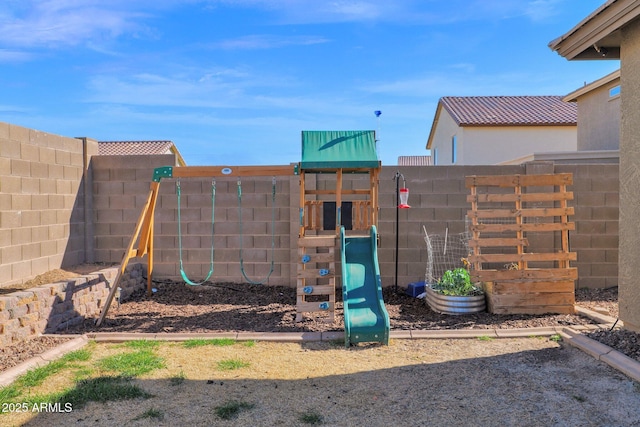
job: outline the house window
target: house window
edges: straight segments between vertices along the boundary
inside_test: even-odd
[[[433,150],[432,156],[433,154],[433,163],[434,165],[438,165],[438,150],[439,149],[435,148]]]
[[[609,89],[609,97],[612,98],[619,96],[621,91],[620,85],[617,85]]]
[[[451,144],[452,154],[451,156],[452,160],[452,164],[455,164],[457,161],[457,137],[458,136],[454,135],[451,140]]]

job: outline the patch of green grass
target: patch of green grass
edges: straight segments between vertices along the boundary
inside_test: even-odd
[[[561,342],[562,340],[562,338],[560,334],[555,334],[551,336],[550,335],[549,340],[556,342]]]
[[[77,350],[67,353],[60,359],[66,362],[82,362],[90,360],[92,353],[89,349],[84,348]]]
[[[164,413],[160,410],[153,408],[149,409],[133,419],[135,421],[145,419],[149,419],[162,420],[164,417]]]
[[[61,359],[53,361],[46,365],[35,368],[28,371],[17,379],[16,383],[19,387],[26,388],[38,386],[43,383],[45,379],[59,372],[67,366],[67,362]]]
[[[100,377],[82,380],[77,382],[75,387],[63,393],[58,397],[57,401],[63,404],[70,403],[74,409],[80,408],[92,401],[104,403],[109,401],[113,401],[140,398],[149,398],[153,396],[138,386],[131,383],[130,379],[120,376],[104,376]]]
[[[186,377],[183,371],[182,370],[179,374],[169,378],[169,384],[172,386],[176,386],[180,385],[185,382]]]
[[[323,423],[323,419],[322,415],[315,411],[308,411],[299,415],[299,421],[305,424],[315,425],[319,425]]]
[[[79,362],[88,361],[91,357],[91,351],[86,349],[80,349],[66,354],[60,358],[51,362],[46,365],[35,368],[28,371],[16,380],[16,385],[21,388],[35,387],[42,384],[47,378],[69,367],[74,362]]]
[[[140,350],[150,350],[155,349],[159,347],[160,343],[159,341],[147,340],[135,340],[133,341],[129,341],[124,344],[124,347]]]
[[[0,388],[0,403],[6,403],[17,397],[21,394],[21,390],[15,383],[10,385]]]
[[[237,359],[226,359],[218,362],[217,365],[218,370],[225,371],[238,369],[250,366],[250,363]]]
[[[98,367],[104,370],[117,372],[123,376],[130,377],[138,376],[152,371],[158,369],[165,368],[164,359],[156,355],[150,350],[140,350],[132,353],[122,353],[104,358],[98,361]]]
[[[214,339],[193,339],[187,340],[182,343],[185,348],[193,348],[205,346],[230,346],[235,344],[237,342],[233,339],[229,338],[218,338]]]
[[[491,341],[495,338],[488,336],[484,335],[479,337],[478,336],[478,340],[483,341]]]
[[[246,410],[252,409],[255,405],[244,402],[231,401],[215,408],[216,415],[220,418],[224,420],[229,420],[236,417],[241,411]]]
[[[247,341],[243,341],[242,344],[245,347],[252,348],[250,347],[255,347],[256,343],[256,341],[254,340],[251,340]]]

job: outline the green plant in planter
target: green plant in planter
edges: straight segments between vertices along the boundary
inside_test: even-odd
[[[447,270],[436,284],[432,286],[434,290],[444,295],[451,296],[463,296],[478,295],[483,293],[483,290],[479,287],[471,283],[471,279],[468,271],[464,268],[457,268],[453,270]]]

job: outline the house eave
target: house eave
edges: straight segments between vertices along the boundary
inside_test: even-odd
[[[599,79],[576,90],[566,95],[563,99],[564,102],[577,102],[578,98],[592,91],[612,82],[620,78],[620,71],[619,69]]]
[[[633,0],[609,0],[584,19],[568,32],[549,43],[549,47],[568,60],[591,59],[620,59],[621,28],[640,16],[640,2]]]

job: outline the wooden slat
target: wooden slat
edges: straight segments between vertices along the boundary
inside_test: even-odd
[[[372,192],[368,189],[342,189],[341,194],[346,195],[368,195]],[[317,189],[315,190],[306,190],[305,194],[310,195],[336,195],[336,190]]]
[[[470,203],[476,202],[481,203],[505,203],[518,201],[527,202],[546,202],[566,200],[573,200],[574,197],[573,192],[567,191],[568,192],[550,193],[529,193],[519,194],[507,193],[503,194],[485,193],[467,195],[467,201]]]
[[[571,222],[566,223],[535,223],[513,224],[472,224],[470,227],[471,231],[487,232],[491,232],[495,233],[500,232],[545,232],[569,230],[575,230],[575,223]]]
[[[556,292],[565,293],[574,292],[575,285],[573,281],[528,281],[526,282],[491,282],[485,283],[485,289],[487,293],[498,294],[523,293],[535,293]]]
[[[474,280],[485,282],[494,282],[512,280],[526,282],[527,280],[540,281],[546,280],[548,281],[559,280],[575,280],[578,276],[577,268],[571,267],[564,269],[549,268],[541,269],[530,268],[525,270],[475,270],[471,271],[471,275]]]
[[[542,306],[554,306],[573,305],[575,302],[575,297],[573,292],[559,293],[536,293],[504,294],[490,294],[488,297],[494,307],[497,306],[519,307]]]
[[[331,285],[312,285],[312,291],[310,294],[304,292],[302,288],[297,289],[297,296],[320,295],[335,295],[335,286]]]
[[[533,186],[546,186],[569,185],[573,184],[573,177],[571,173],[560,173],[556,174],[522,175],[479,176],[469,176],[465,178],[465,185],[468,189],[473,186],[493,186],[500,187]]]
[[[512,209],[488,209],[475,211],[471,210],[467,211],[467,215],[472,218],[514,218],[519,216],[522,217],[554,217],[559,216],[574,215],[574,207],[568,207],[566,208],[534,208]]]
[[[333,236],[317,236],[300,238],[298,241],[298,247],[335,247],[336,243],[336,237],[332,235]]]
[[[494,263],[542,262],[545,261],[575,261],[577,258],[577,254],[573,252],[566,253],[558,252],[552,253],[538,253],[506,254],[491,254],[469,255],[468,260],[471,262]]]
[[[471,239],[467,242],[470,248],[491,247],[500,247],[521,245],[526,246],[530,245],[527,238],[481,238],[479,239]]]
[[[306,264],[315,263],[327,263],[334,262],[335,260],[335,253],[324,253],[310,254],[305,252],[303,255],[307,255],[310,257],[310,261]]]
[[[329,279],[335,277],[335,272],[333,269],[329,269],[329,274],[322,276],[320,274],[320,269],[310,269],[309,268],[302,270],[297,271],[297,278],[302,279],[312,279],[316,278],[321,279]]]
[[[296,174],[294,165],[285,165],[281,166],[194,166],[176,167],[172,169],[172,177],[176,178],[189,177],[223,177],[228,176],[232,177],[245,176],[284,176]]]
[[[335,303],[328,300],[329,309],[322,309],[318,307],[321,302],[301,302],[297,303],[297,313],[314,312],[325,312],[329,313],[334,311],[335,307]]]

